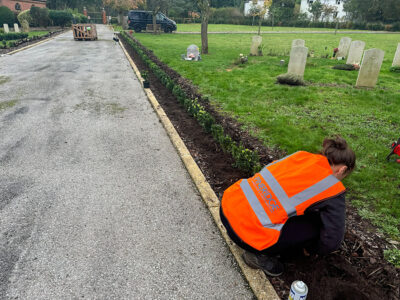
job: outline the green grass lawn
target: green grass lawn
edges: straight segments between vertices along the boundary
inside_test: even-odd
[[[48,33],[50,32],[48,31],[32,31],[28,33],[28,37],[30,38],[34,36],[43,36],[47,34]]]
[[[264,57],[249,57],[249,61],[246,65],[238,66],[234,64],[240,53],[248,55],[252,38],[252,34],[217,34],[209,35],[209,55],[204,55],[200,62],[190,62],[181,60],[181,55],[191,43],[201,46],[200,35],[183,35],[165,34],[154,36],[147,33],[134,35],[146,46],[152,49],[158,57],[191,81],[223,112],[235,117],[246,128],[263,141],[267,147],[278,147],[291,153],[300,149],[315,152],[319,150],[324,137],[339,134],[344,137],[355,151],[357,156],[357,167],[353,174],[344,181],[353,204],[358,207],[361,215],[370,219],[384,231],[396,239],[400,239],[399,229],[400,213],[400,165],[393,162],[387,163],[385,159],[390,150],[389,145],[400,136],[400,74],[389,71],[400,36],[391,34],[346,34],[354,40],[362,40],[366,42],[366,49],[379,48],[385,50],[385,57],[377,87],[373,89],[355,88],[358,71],[331,70],[337,61],[320,57],[332,54],[333,48],[337,47],[340,39],[343,35],[321,34],[263,34]],[[276,84],[277,75],[287,72],[288,55],[292,39],[304,38],[309,51],[314,51],[315,58],[308,58],[304,79],[310,84],[304,87],[294,87]],[[285,60],[284,67],[279,64],[281,59]]]
[[[258,32],[258,25],[251,26],[243,25],[219,24],[208,24],[208,32],[219,32],[223,31],[232,32],[238,32],[243,31],[247,32],[251,31],[254,32]],[[280,27],[262,26],[260,31],[330,31],[334,32],[336,29],[326,28],[309,28],[287,27]],[[201,24],[177,24],[177,32],[201,32]],[[355,31],[353,30],[346,29],[344,30],[337,30],[340,31]]]

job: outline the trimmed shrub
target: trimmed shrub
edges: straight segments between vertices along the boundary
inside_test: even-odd
[[[49,12],[49,16],[54,26],[60,26],[62,27],[71,26],[73,17],[72,13],[66,11],[50,10]]]
[[[16,40],[23,39],[28,37],[28,34],[26,33],[18,32],[20,33],[13,32],[9,32],[11,33],[6,33],[0,34],[0,41]]]
[[[393,66],[390,68],[390,72],[400,73],[400,66]]]
[[[351,64],[338,64],[340,65],[336,65],[331,68],[333,69],[344,70],[351,71],[356,70],[355,66]]]
[[[280,84],[285,84],[289,85],[298,86],[305,85],[305,81],[304,80],[301,76],[294,74],[288,73],[284,73],[286,74],[282,74],[277,77],[277,82]]]
[[[3,26],[3,24],[7,24],[11,26],[15,22],[15,18],[14,14],[9,8],[5,6],[1,6],[0,9],[0,26]]]
[[[30,10],[31,21],[31,25],[34,27],[47,27],[50,23],[49,13],[49,9],[45,8],[41,8],[33,6],[32,6]]]

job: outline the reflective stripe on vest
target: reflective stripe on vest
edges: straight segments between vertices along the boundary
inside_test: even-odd
[[[334,175],[330,175],[299,193],[289,198],[281,186],[269,170],[265,167],[259,174],[260,174],[284,209],[288,217],[297,215],[296,206],[304,202],[305,202],[321,193],[338,183],[339,181]],[[280,231],[284,224],[273,224],[250,185],[248,180],[242,180],[240,186],[254,212],[264,228],[272,228]],[[268,187],[262,187],[262,190],[269,194]],[[272,204],[271,209],[273,212],[274,208],[274,204]],[[275,206],[278,207],[277,202]]]

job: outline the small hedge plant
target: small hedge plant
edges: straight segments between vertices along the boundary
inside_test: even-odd
[[[257,152],[247,149],[241,144],[236,143],[231,137],[224,133],[223,127],[216,122],[212,115],[207,112],[204,107],[200,104],[198,99],[191,99],[180,86],[180,85],[173,80],[155,63],[149,58],[136,41],[131,38],[123,31],[120,36],[135,50],[142,60],[149,68],[156,77],[175,95],[177,99],[190,115],[194,117],[206,132],[211,134],[221,147],[223,151],[231,154],[234,160],[233,166],[238,168],[251,175],[259,171],[261,168]]]

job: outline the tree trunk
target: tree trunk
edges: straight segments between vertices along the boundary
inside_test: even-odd
[[[201,54],[208,54],[208,12],[205,16],[202,12],[201,34],[201,41],[202,43]]]
[[[152,17],[153,23],[153,34],[157,34],[156,29],[156,25],[157,25],[156,21],[156,17],[157,13],[153,13],[153,19]]]
[[[262,22],[262,17],[260,14],[259,18],[258,35],[260,35],[261,28]]]

